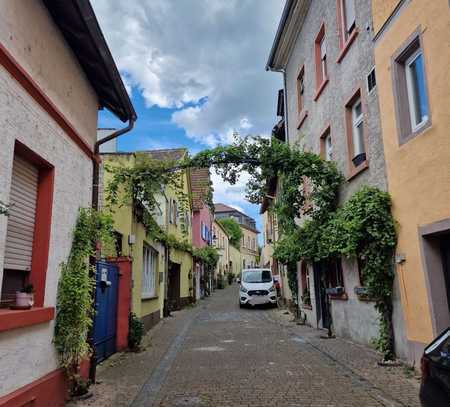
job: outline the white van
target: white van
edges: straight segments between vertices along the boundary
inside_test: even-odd
[[[277,295],[271,270],[269,269],[251,268],[253,269],[246,269],[242,270],[240,283],[239,296],[239,302],[241,308],[247,305],[269,304],[276,305],[277,303]]]

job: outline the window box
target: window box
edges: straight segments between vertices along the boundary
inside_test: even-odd
[[[332,296],[342,296],[340,295],[344,294],[344,287],[340,286],[336,287],[328,288],[326,290],[326,294]]]
[[[369,302],[376,301],[376,299],[370,296],[366,287],[360,286],[354,288],[354,291],[360,301]]]
[[[28,310],[18,310],[0,309],[0,332],[16,329],[48,322],[54,319],[55,311],[53,307],[33,307]]]
[[[355,167],[357,167],[363,163],[365,160],[366,162],[366,153],[361,153],[356,156],[352,158],[352,161]]]

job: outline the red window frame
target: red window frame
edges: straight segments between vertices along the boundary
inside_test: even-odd
[[[325,77],[323,74],[322,69],[321,49],[321,45],[322,39],[326,41],[325,34],[325,25],[323,22],[320,27],[319,31],[315,39],[314,48],[315,63],[316,85],[316,93],[313,101],[317,101],[317,100],[329,81],[328,76],[328,69]]]
[[[352,94],[345,104],[345,123],[347,143],[348,153],[347,159],[348,163],[348,175],[347,180],[350,180],[364,170],[368,168],[369,164],[368,153],[368,131],[366,119],[366,114],[363,96],[361,88],[357,88]],[[361,102],[362,113],[364,118],[363,125],[365,148],[366,159],[356,167],[352,160],[354,148],[353,143],[353,132],[352,109],[353,105],[359,98]]]
[[[48,265],[53,200],[54,178],[54,166],[49,163],[29,148],[20,142],[16,140],[15,145],[14,154],[29,162],[37,167],[39,171],[34,232],[31,265],[31,270],[27,277],[27,283],[33,284],[34,290],[34,302],[35,307],[44,307],[46,276]]]
[[[337,25],[339,33],[339,40],[340,52],[336,61],[337,63],[341,63],[343,59],[347,53],[350,47],[356,38],[359,32],[357,24],[347,39],[345,37],[345,31],[344,33],[345,28],[343,24],[344,22],[344,7],[343,0],[336,0],[336,4],[337,14],[336,12]]]

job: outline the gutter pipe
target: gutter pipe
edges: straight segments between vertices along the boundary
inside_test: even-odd
[[[134,113],[129,119],[128,126],[113,133],[106,137],[96,142],[94,148],[93,171],[92,197],[92,208],[98,211],[99,207],[99,168],[100,164],[99,151],[101,145],[126,133],[132,130],[135,122],[137,118]]]

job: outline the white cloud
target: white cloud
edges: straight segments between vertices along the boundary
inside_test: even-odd
[[[245,211],[241,208],[248,203],[245,198],[246,183],[247,183],[250,177],[248,173],[243,172],[235,185],[231,185],[223,180],[221,176],[217,174],[212,169],[211,174],[211,179],[213,184],[214,192],[214,201],[217,202],[224,203],[237,209],[245,213]]]
[[[265,72],[264,67],[272,43],[283,4],[283,0],[143,0],[92,0],[95,11],[119,68],[126,78],[127,87],[132,86],[141,92],[148,106],[154,105],[179,109],[172,115],[172,122],[185,129],[188,136],[197,141],[210,146],[227,143],[235,130],[244,135],[251,129],[252,134],[268,133],[276,119],[275,114],[276,91],[281,85],[280,75]]]

